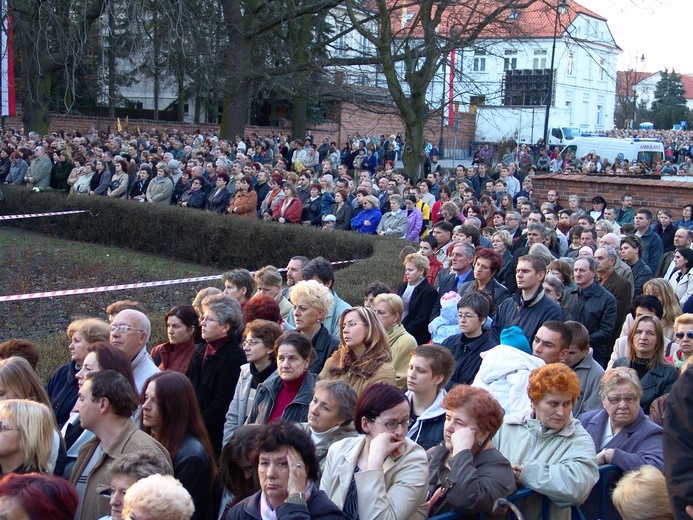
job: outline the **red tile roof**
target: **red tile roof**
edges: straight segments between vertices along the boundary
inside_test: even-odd
[[[661,72],[645,72],[623,71],[617,71],[617,95],[632,95],[632,86],[641,82],[644,80],[656,75],[658,76]],[[684,98],[688,100],[693,100],[693,74],[680,74],[682,83],[684,90]],[[626,92],[629,88],[630,92]]]
[[[495,11],[497,16],[478,34],[478,38],[553,38],[558,0],[536,0],[528,7],[516,10],[512,19],[509,16],[513,13],[512,2],[503,0],[462,0],[461,2],[449,7],[443,16],[438,31],[442,35],[448,34],[457,27],[465,28],[467,35],[471,35],[470,30]],[[419,7],[406,0],[395,0],[391,3],[392,9],[392,31],[397,38],[420,37],[424,34],[418,21]],[[573,0],[566,0],[568,7],[566,13],[560,15],[557,34],[561,35],[580,13],[606,22],[606,19]],[[401,22],[405,18],[409,19],[403,27]]]

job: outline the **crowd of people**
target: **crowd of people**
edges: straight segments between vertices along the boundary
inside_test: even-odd
[[[513,161],[490,169],[457,167],[448,177],[437,166],[433,150],[428,175],[414,185],[377,150],[385,142],[355,141],[349,150],[364,160],[348,164],[328,145],[320,177],[304,162],[320,149],[308,139],[287,144],[289,159],[254,160],[274,147],[263,138],[227,142],[213,137],[176,135],[149,138],[156,148],[115,136],[100,148],[86,136],[13,142],[8,177],[24,148],[40,162],[53,147],[59,157],[98,157],[94,175],[120,178],[118,187],[101,180],[85,192],[70,187],[74,195],[109,195],[125,185],[122,197],[169,204],[179,192],[180,206],[199,207],[184,193],[209,190],[202,207],[250,218],[375,233],[405,239],[400,257],[402,282],[396,287],[370,279],[361,305],[352,306],[338,297],[333,266],[326,258],[291,257],[286,267],[286,282],[275,265],[256,270],[235,269],[222,275],[223,288],[210,286],[164,314],[168,342],[150,345],[152,323],[140,302],[115,301],[99,316],[75,320],[66,327],[70,359],[42,386],[34,371],[41,352],[24,339],[0,343],[0,513],[12,518],[118,519],[425,518],[452,511],[464,518],[493,517],[496,500],[528,489],[516,503],[526,518],[568,518],[574,505],[588,518],[679,519],[693,511],[691,394],[693,353],[693,222],[690,203],[677,215],[635,207],[635,197],[625,192],[617,208],[596,195],[585,209],[576,195],[548,193],[546,201],[532,198],[532,171]],[[127,172],[138,164],[140,181],[147,183],[149,161],[155,162],[159,199],[141,184],[133,196]],[[192,174],[186,192],[168,177],[181,166]],[[43,186],[38,168],[25,172],[28,184]],[[598,479],[606,479],[607,497],[599,495]]]

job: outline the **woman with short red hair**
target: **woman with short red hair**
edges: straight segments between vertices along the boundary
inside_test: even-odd
[[[503,284],[496,280],[495,275],[500,271],[503,266],[503,260],[502,256],[491,248],[477,247],[473,266],[474,270],[474,280],[463,283],[458,290],[459,294],[463,295],[469,292],[484,291],[490,295],[493,299],[493,305],[492,316],[500,303],[511,296],[509,291]]]
[[[20,474],[12,473],[0,480],[0,509],[7,518],[20,518],[62,520],[72,520],[75,515],[79,501],[76,489],[70,482],[59,477],[38,473]]]
[[[532,404],[529,409],[505,417],[503,424],[493,440],[499,451],[511,462],[518,487],[525,487],[550,498],[549,519],[568,520],[571,516],[570,507],[583,503],[599,478],[594,442],[579,422],[572,415],[572,410],[580,391],[580,381],[573,370],[561,363],[552,363],[533,370],[530,376],[528,387],[528,395]],[[527,520],[542,518],[542,500],[540,495],[534,495],[518,501],[518,506]]]

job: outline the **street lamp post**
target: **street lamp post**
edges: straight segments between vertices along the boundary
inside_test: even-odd
[[[439,159],[443,159],[444,155],[444,134],[445,118],[446,98],[445,94],[446,80],[446,68],[447,60],[443,60],[443,72],[442,83],[441,106],[441,117],[440,136],[438,146],[439,155]]]
[[[554,28],[551,57],[548,92],[547,94],[544,127],[544,145],[547,146],[549,141],[549,134],[550,130],[549,126],[550,108],[553,101],[554,68],[556,47],[557,33],[560,15],[567,12],[568,6],[566,0],[559,0],[556,9],[556,14]]]
[[[637,85],[639,78],[639,74],[636,68],[634,82],[632,89],[633,91],[633,118],[632,129],[635,130],[636,128],[637,106],[637,97],[638,95],[635,86]],[[645,61],[645,57],[643,53],[639,60],[644,66]]]

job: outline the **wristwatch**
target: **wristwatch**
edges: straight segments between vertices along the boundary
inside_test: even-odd
[[[305,505],[307,504],[305,494],[302,492],[298,492],[300,493],[295,493],[289,494],[286,500],[285,499],[285,503],[289,503],[301,505]]]

